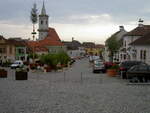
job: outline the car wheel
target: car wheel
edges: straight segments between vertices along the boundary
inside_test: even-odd
[[[95,73],[95,70],[93,70],[93,73]]]
[[[138,83],[139,82],[138,77],[133,77],[132,80],[134,83]]]
[[[105,73],[107,71],[103,70],[102,69],[102,73]]]

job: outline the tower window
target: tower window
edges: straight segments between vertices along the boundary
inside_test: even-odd
[[[43,21],[41,21],[41,24],[43,24]]]
[[[48,24],[47,20],[46,23],[47,24]]]

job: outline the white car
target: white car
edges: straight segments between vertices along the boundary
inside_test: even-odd
[[[93,73],[100,72],[100,71],[104,73],[106,70],[104,64],[101,60],[96,60],[95,62],[94,60],[93,67]]]
[[[15,61],[13,64],[12,63],[10,67],[13,69],[13,68],[16,69],[14,68],[19,68],[23,66],[23,62],[20,60]]]

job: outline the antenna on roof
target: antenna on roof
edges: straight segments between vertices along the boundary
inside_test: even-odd
[[[139,22],[139,27],[143,27],[143,22],[145,21],[140,18],[138,22]]]

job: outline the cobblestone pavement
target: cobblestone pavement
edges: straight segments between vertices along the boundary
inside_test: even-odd
[[[150,113],[150,85],[127,85],[127,81],[123,80],[118,77],[109,77],[105,74],[93,74],[90,65],[88,64],[88,60],[80,60],[75,63],[70,69],[65,70],[62,72],[53,72],[49,73],[35,72],[29,72],[29,77],[27,81],[16,81],[14,75],[14,70],[8,69],[8,78],[0,79],[0,113]]]

